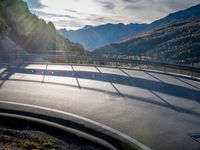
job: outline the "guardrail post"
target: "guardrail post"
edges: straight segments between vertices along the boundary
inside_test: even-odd
[[[47,50],[47,58],[46,59],[47,63],[45,64],[48,64],[49,58],[49,52]]]
[[[21,60],[23,66],[24,64],[24,53],[23,51],[20,55],[22,56],[20,56],[22,60],[22,62]]]
[[[165,65],[164,67],[164,73],[168,72],[167,71],[167,69]]]
[[[12,64],[14,68],[17,62],[16,58],[17,60],[17,51],[14,51],[14,57],[13,64]]]
[[[194,72],[192,70],[191,72],[191,76],[193,79],[194,75]],[[194,67],[194,63],[192,63],[192,67]]]

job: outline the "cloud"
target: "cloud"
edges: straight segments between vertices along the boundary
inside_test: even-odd
[[[49,13],[39,10],[32,10],[33,13],[39,16],[48,17],[60,17],[74,19],[78,19],[78,18],[74,16],[68,15],[59,14]]]
[[[31,11],[41,18],[45,20],[52,21],[57,28],[64,27],[68,29],[75,29],[84,27],[86,25],[92,25],[94,26],[107,23],[122,23],[126,24],[131,23],[149,23],[153,21],[157,20],[166,16],[170,13],[185,9],[197,4],[200,4],[200,0],[23,0],[27,1]]]
[[[30,9],[34,9],[37,8],[35,9],[47,7],[41,3],[41,0],[25,0],[23,1],[27,2]]]
[[[144,8],[141,6],[129,5],[128,5],[123,8],[125,9],[134,10],[138,10]]]
[[[161,6],[170,9],[168,10],[175,11],[180,10],[184,8],[187,8],[192,5],[199,4],[200,4],[200,1],[198,0],[181,0],[181,3],[180,0],[163,0],[165,1],[161,1],[160,4],[161,5],[163,5]],[[157,3],[159,0],[156,0]]]
[[[106,2],[102,2],[104,8],[110,10],[114,9],[115,7],[114,3],[107,1]]]
[[[84,27],[86,25],[91,25],[92,22],[92,25],[97,25],[104,24],[110,22],[119,22],[119,20],[107,17],[94,14],[88,14],[88,15],[82,18],[81,17],[76,19],[62,19],[64,18],[60,19],[58,18],[53,21],[56,27],[59,28],[75,29]]]
[[[94,14],[88,14],[86,17],[82,18],[79,19],[83,21],[81,22],[90,22],[94,23],[92,25],[97,25],[102,24],[113,22],[119,22],[121,21],[117,19],[109,16],[100,15]],[[90,25],[92,24],[88,23],[90,24]]]
[[[82,15],[84,14],[77,11],[69,9],[65,9],[64,11],[68,13],[72,13],[76,15]]]
[[[67,12],[77,13],[77,11],[69,9],[65,9],[66,13]]]
[[[64,28],[69,27],[67,29],[75,28],[79,28],[83,26],[83,22],[75,20],[68,20],[70,21],[66,20],[57,20],[53,22],[55,23],[54,24],[59,28]]]
[[[136,3],[142,0],[121,0],[124,2],[132,3]]]
[[[107,10],[111,10],[115,8],[115,4],[111,1],[97,0],[96,1],[101,5],[99,6],[103,7],[103,9]]]

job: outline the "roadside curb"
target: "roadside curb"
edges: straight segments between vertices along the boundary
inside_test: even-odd
[[[38,106],[19,103],[11,102],[0,101],[0,116],[6,116],[15,117],[27,120],[35,121],[44,124],[52,126],[56,128],[58,128],[74,134],[80,137],[84,138],[102,145],[111,149],[118,149],[123,150],[123,149],[127,150],[136,149],[147,150],[151,150],[151,149],[134,139],[116,130],[105,125],[83,117],[66,112],[61,111],[49,108]]]

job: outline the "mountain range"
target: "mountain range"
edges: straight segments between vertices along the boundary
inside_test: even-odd
[[[130,24],[126,25],[122,24],[108,24],[92,27],[94,26],[86,26],[81,29],[73,31],[74,30],[67,31],[66,29],[62,29],[59,31],[64,37],[68,38],[73,41],[81,43],[84,47],[90,51],[94,51],[96,55],[111,55],[109,56],[118,55],[137,55],[147,53],[156,55],[162,57],[166,54],[165,58],[169,56],[166,52],[175,47],[178,49],[180,42],[181,38],[185,38],[191,42],[190,46],[194,47],[193,43],[194,35],[195,37],[195,46],[198,42],[199,23],[198,19],[200,18],[200,4],[187,9],[169,14],[169,15],[161,19],[155,21],[149,24]],[[187,45],[183,39],[184,44],[180,50],[183,50],[186,56],[185,49],[188,48],[183,46]],[[177,42],[173,43],[174,46],[169,46],[170,41],[176,40],[179,39]],[[189,30],[190,27],[194,28],[196,30]],[[168,57],[178,58],[175,56],[170,56]],[[193,51],[192,49],[187,51]],[[162,53],[164,55],[159,55]]]
[[[125,25],[121,23],[117,24],[113,24],[109,23],[107,24],[96,26],[91,26],[87,25],[83,28],[78,30],[72,30],[66,31],[68,30],[64,29],[59,30],[60,34],[74,42],[81,43],[87,50],[92,51],[100,47],[104,46],[113,42],[119,41],[125,39],[142,31],[147,27],[147,24],[132,24]]]
[[[170,14],[166,17],[162,19],[156,21],[148,25],[144,31],[125,40],[118,42],[113,43],[100,48],[96,49],[94,53],[95,55],[112,56],[116,56],[123,55],[127,56],[142,55],[155,56],[159,58],[166,58],[178,61],[189,60],[196,60],[200,61],[200,5],[196,5],[188,9],[174,13]]]
[[[10,55],[14,51],[34,52],[38,51],[48,51],[61,50],[70,55],[75,54],[80,55],[84,55],[85,51],[82,45],[75,43],[71,42],[60,35],[55,28],[53,22],[46,23],[44,20],[40,19],[35,15],[30,12],[27,3],[21,0],[1,0],[0,3],[0,46],[1,56],[4,54]]]

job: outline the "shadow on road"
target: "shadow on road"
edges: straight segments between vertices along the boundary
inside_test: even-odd
[[[159,102],[158,102],[150,98],[146,98],[138,96],[126,94],[118,92],[119,93],[107,91],[106,92],[109,94],[115,95],[119,96],[119,95],[127,97],[134,100],[141,101],[159,106],[169,108],[175,111],[185,113],[199,117],[200,117],[200,113],[177,106],[173,106],[173,105],[169,103],[157,94],[154,92],[158,92],[190,100],[200,103],[200,91],[193,89],[163,82],[150,80],[131,76],[126,74],[126,76],[124,75],[115,74],[98,72],[76,71],[74,69],[71,71],[55,70],[33,69],[29,69],[22,67],[21,68],[9,69],[9,68],[0,73],[0,81],[4,82],[9,79],[10,76],[15,73],[31,74],[38,75],[52,76],[63,77],[72,77],[78,79],[85,79],[99,81],[108,82],[112,84],[114,83],[127,86],[136,87],[148,90],[155,96],[163,101],[165,103]],[[44,82],[44,83],[60,85],[81,88],[95,91],[104,92],[106,90],[97,89],[94,87],[81,87],[81,85],[78,86],[65,84],[56,83]],[[11,79],[17,81],[25,81],[27,80],[19,79],[21,80],[15,79]],[[30,82],[37,82],[41,83],[43,82],[37,81],[27,81]],[[2,84],[1,82],[0,87],[1,87],[3,83]],[[118,88],[117,91],[119,91]]]

